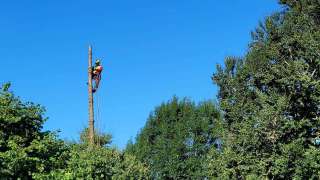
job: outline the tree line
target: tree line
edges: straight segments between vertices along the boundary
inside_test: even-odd
[[[181,99],[175,97],[155,108],[134,140],[128,142],[127,147],[122,151],[110,147],[111,136],[107,134],[96,134],[95,138],[98,145],[93,150],[88,146],[86,129],[82,132],[79,142],[66,142],[58,138],[56,132],[42,130],[42,126],[45,121],[43,107],[36,104],[23,102],[9,90],[9,84],[3,85],[0,91],[0,177],[7,179],[145,179],[320,179],[320,173],[320,0],[280,0],[283,9],[265,18],[252,33],[252,38],[247,52],[241,57],[226,57],[223,65],[217,65],[216,71],[211,78],[214,84],[219,87],[217,98],[218,102],[206,101],[198,104],[187,98]]]

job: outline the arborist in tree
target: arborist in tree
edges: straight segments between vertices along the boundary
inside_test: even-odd
[[[101,79],[101,75],[103,68],[99,59],[97,59],[93,68],[92,75],[93,80],[94,78],[95,84],[95,85],[92,91],[94,92],[92,93],[96,92],[99,86],[100,81]]]

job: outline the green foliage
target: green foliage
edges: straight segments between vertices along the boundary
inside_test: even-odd
[[[34,103],[24,103],[10,91],[10,84],[4,84],[0,90],[0,177],[4,179],[166,179],[320,179],[320,112],[320,0],[279,0],[284,7],[283,11],[268,17],[252,33],[252,41],[244,57],[226,57],[224,66],[218,65],[212,80],[219,86],[219,111],[212,102],[204,102],[197,105],[187,99],[180,100],[176,97],[156,108],[149,118],[145,126],[138,135],[135,142],[130,141],[124,153],[108,146],[111,142],[111,134],[95,133],[96,146],[88,146],[88,128],[80,134],[80,143],[68,144],[58,139],[56,133],[41,131],[44,121],[44,108]]]
[[[35,174],[32,178],[39,179],[89,179],[87,180],[94,179],[148,179],[148,168],[140,162],[133,156],[125,154],[120,153],[118,150],[114,149],[96,146],[91,148],[85,145],[80,145],[76,144],[72,146],[69,155],[70,156],[67,162],[67,167],[63,169],[56,169],[46,174]]]
[[[98,144],[94,147],[88,146],[87,137],[87,128],[81,133],[81,142],[78,144],[68,144],[58,139],[56,134],[52,132],[42,132],[41,129],[46,118],[43,118],[44,108],[38,105],[31,103],[24,103],[11,92],[9,92],[10,84],[6,84],[1,88],[0,95],[0,177],[4,179],[85,179],[148,179],[148,167],[137,160],[134,156],[122,153],[115,149],[106,147],[107,144],[111,143],[111,135],[107,134],[95,134],[95,140]]]
[[[216,145],[217,135],[216,137],[213,130],[218,127],[216,123],[219,117],[219,113],[211,102],[206,102],[196,105],[188,100],[186,99],[179,101],[175,96],[171,101],[156,108],[155,112],[150,115],[146,125],[141,131],[137,137],[135,143],[129,143],[127,147],[127,152],[133,154],[138,158],[147,163],[150,167],[152,178],[159,179],[195,179],[204,178],[204,171],[206,158],[206,154],[212,145]]]
[[[212,148],[209,154],[211,160],[208,164],[209,170],[207,174],[211,177],[223,177],[229,179],[269,178],[274,179],[299,179],[320,178],[319,146],[315,144],[315,138],[320,137],[320,41],[319,18],[320,2],[315,0],[289,1],[280,1],[288,7],[282,13],[276,13],[268,18],[252,33],[253,41],[250,45],[250,50],[243,59],[227,58],[225,68],[218,66],[217,71],[212,78],[220,88],[219,93],[220,106],[224,116],[225,133],[222,139],[223,145],[221,153]]]
[[[101,147],[106,146],[110,144],[111,144],[112,140],[112,135],[103,133],[99,133],[95,131],[94,137],[94,141],[96,144],[96,145]],[[80,143],[87,145],[89,145],[89,140],[88,136],[89,130],[90,129],[86,128],[80,133]]]
[[[30,179],[33,172],[41,173],[48,172],[56,168],[62,167],[66,158],[66,149],[63,141],[57,139],[55,134],[51,132],[42,132],[40,131],[45,120],[43,117],[44,110],[41,106],[30,103],[23,103],[9,91],[10,84],[4,84],[0,91],[0,177],[7,179],[18,179],[16,178]]]

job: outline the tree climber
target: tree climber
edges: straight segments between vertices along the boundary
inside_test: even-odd
[[[96,92],[99,86],[100,80],[101,82],[101,73],[103,69],[103,68],[99,59],[97,59],[93,68],[92,78],[94,79],[95,83],[95,85],[93,89],[92,88],[93,93]]]

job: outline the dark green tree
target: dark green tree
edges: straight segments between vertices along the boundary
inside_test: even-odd
[[[269,17],[252,33],[253,39],[248,52],[243,59],[231,57],[226,59],[224,69],[219,65],[213,79],[220,88],[219,95],[220,106],[224,116],[222,122],[225,128],[225,133],[222,139],[222,151],[214,149],[210,152],[209,175],[213,177],[221,177],[233,179],[259,178],[282,179],[299,179],[320,178],[320,163],[319,159],[320,151],[318,141],[320,137],[320,29],[319,25],[320,1],[314,0],[282,0],[281,2],[284,6],[284,10]]]
[[[57,168],[63,167],[66,156],[66,147],[63,141],[57,139],[56,134],[51,132],[41,132],[42,126],[46,119],[43,116],[44,108],[38,105],[31,103],[24,103],[19,98],[14,96],[12,92],[9,91],[10,84],[4,84],[0,90],[0,177],[6,179],[30,179],[33,173],[45,173]]]
[[[216,126],[217,119],[219,118],[219,113],[214,104],[210,102],[206,102],[196,105],[187,99],[179,100],[175,96],[170,102],[164,103],[155,110],[149,117],[145,126],[138,135],[135,143],[129,143],[127,147],[127,153],[133,154],[139,159],[146,163],[150,166],[151,177],[155,179],[200,179],[205,177],[205,167],[206,155],[211,146],[217,145],[217,138],[213,131]]]
[[[107,147],[111,142],[111,136],[108,134],[95,134],[95,140],[98,144],[93,147],[88,146],[87,138],[87,128],[80,134],[81,140],[79,143],[67,143],[57,138],[57,134],[49,131],[41,132],[42,126],[46,119],[43,116],[45,111],[42,106],[31,103],[24,103],[9,90],[10,84],[4,84],[0,90],[0,179],[95,179],[148,179],[148,167],[139,161],[132,155],[122,153],[114,148]]]

